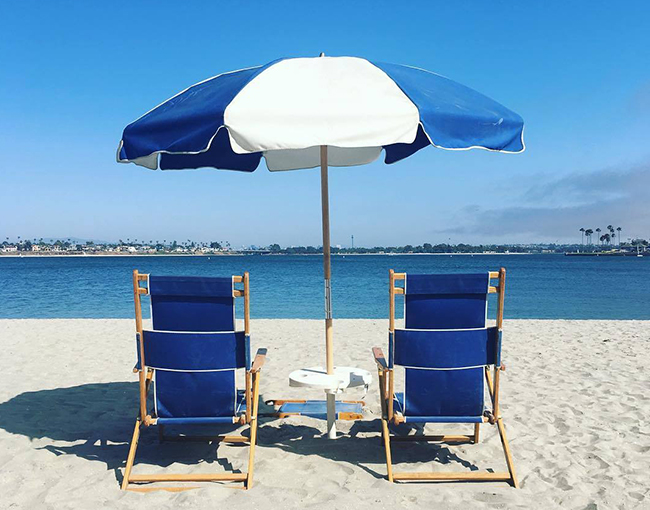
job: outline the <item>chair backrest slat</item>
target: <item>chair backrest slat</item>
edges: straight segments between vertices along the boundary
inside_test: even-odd
[[[150,275],[149,280],[149,290],[152,312],[152,322],[154,330],[177,331],[195,331],[199,332],[234,331],[235,327],[233,282],[232,278],[219,278],[160,276]]]
[[[405,327],[413,329],[445,329],[480,328],[485,326],[487,307],[487,299],[489,283],[489,273],[475,274],[430,275],[407,274],[405,284]]]
[[[396,329],[394,338],[395,346],[395,364],[415,368],[444,369],[460,369],[495,364],[499,334],[496,327],[489,328],[462,330],[418,330]]]
[[[143,330],[144,337],[145,359],[146,366],[157,369],[184,371],[201,371],[246,368],[246,345],[244,332],[204,333],[182,332],[172,332]]]

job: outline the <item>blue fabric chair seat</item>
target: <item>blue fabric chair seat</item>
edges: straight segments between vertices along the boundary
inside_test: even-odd
[[[229,420],[238,413],[238,396],[235,373],[237,369],[247,368],[250,357],[248,353],[249,343],[243,331],[235,332],[184,332],[143,330],[144,358],[147,366],[155,370],[154,402],[156,415],[160,419],[189,419],[193,421],[210,419],[212,423],[217,417]]]
[[[403,415],[406,422],[411,423],[479,423],[483,421],[483,413],[479,416],[408,416],[404,415],[404,392],[397,392],[393,401],[394,411]]]
[[[237,403],[235,416],[215,416],[193,417],[158,417],[158,424],[164,425],[183,424],[210,424],[233,423],[233,418],[237,418],[242,414],[246,412],[246,399],[245,390],[237,390],[237,396],[236,401]]]

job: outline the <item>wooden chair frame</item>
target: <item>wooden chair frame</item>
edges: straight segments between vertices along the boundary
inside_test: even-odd
[[[479,442],[480,423],[475,423],[473,435],[415,435],[390,437],[389,423],[397,424],[404,423],[404,417],[394,409],[394,369],[389,367],[381,349],[374,347],[373,354],[378,370],[378,376],[382,414],[382,433],[387,465],[387,476],[389,481],[427,480],[436,481],[507,481],[515,488],[519,486],[509,445],[500,413],[499,402],[500,375],[505,369],[505,365],[493,366],[493,374],[490,373],[490,367],[485,366],[485,374],[488,390],[492,404],[492,411],[486,411],[483,421],[492,424],[496,424],[501,441],[507,466],[508,472],[490,472],[486,471],[430,473],[416,472],[394,472],[392,467],[391,452],[391,439],[396,442],[407,441],[433,441],[454,444]],[[503,314],[505,290],[505,268],[501,268],[498,272],[489,272],[489,280],[498,279],[497,285],[489,285],[488,293],[498,293],[496,325],[501,335],[503,323]],[[397,287],[394,282],[406,279],[406,273],[396,273],[390,269],[389,274],[389,332],[394,335],[395,327],[395,295],[405,293],[404,287]]]
[[[248,471],[244,473],[170,474],[132,474],[141,428],[157,425],[157,418],[152,417],[147,408],[147,398],[154,372],[152,368],[145,368],[141,296],[148,295],[149,291],[147,287],[140,284],[148,281],[149,274],[141,274],[134,269],[133,276],[136,328],[139,338],[140,364],[132,370],[139,375],[139,393],[140,407],[134,430],[121,486],[122,490],[145,492],[163,490],[175,492],[197,488],[184,486],[178,487],[131,487],[131,483],[166,482],[201,482],[216,481],[243,482],[245,489],[250,489],[253,484],[254,460],[257,437],[259,397],[259,382],[261,369],[265,361],[266,349],[259,349],[250,368],[246,370],[245,383],[246,412],[239,417],[233,419],[233,423],[248,424],[250,428],[250,437],[239,435],[225,435],[213,437],[187,438],[166,438],[163,434],[163,425],[159,425],[159,440],[205,440],[232,443],[249,443]],[[234,297],[244,297],[244,328],[246,337],[250,334],[249,272],[242,275],[233,276],[233,283],[243,283],[243,290],[234,289]]]

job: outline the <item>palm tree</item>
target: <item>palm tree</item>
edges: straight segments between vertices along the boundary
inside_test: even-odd
[[[580,228],[579,231],[580,231],[582,235],[581,240],[581,245],[584,245],[584,234],[586,229],[584,228]]]
[[[615,229],[618,231],[618,242],[620,248],[621,238],[621,233],[622,229],[620,226]]]
[[[610,234],[610,239],[613,239],[615,236],[615,232],[614,228],[611,224],[606,227]]]
[[[599,228],[597,228],[596,231],[597,235],[600,236],[601,229]],[[599,240],[602,241],[602,238]]]
[[[585,235],[586,235],[588,240],[588,244],[591,244],[591,235],[595,232],[591,229],[586,229],[585,231]]]

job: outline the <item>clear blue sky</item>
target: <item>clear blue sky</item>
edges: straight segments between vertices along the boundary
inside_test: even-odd
[[[331,170],[332,244],[348,245],[352,233],[358,246],[416,244],[427,242],[534,242],[579,240],[579,227],[623,226],[623,236],[650,236],[650,29],[650,5],[646,2],[464,2],[462,7],[451,7],[452,2],[59,2],[4,1],[0,5],[0,237],[50,237],[227,240],[233,244],[320,244],[319,176],[317,170],[270,174],[263,165],[252,175],[212,170],[156,172],[115,162],[115,151],[125,125],[183,88],[218,73],[292,56],[351,55],[424,67],[475,88],[521,114],[526,122],[526,152],[519,155],[427,148],[402,163]]]

